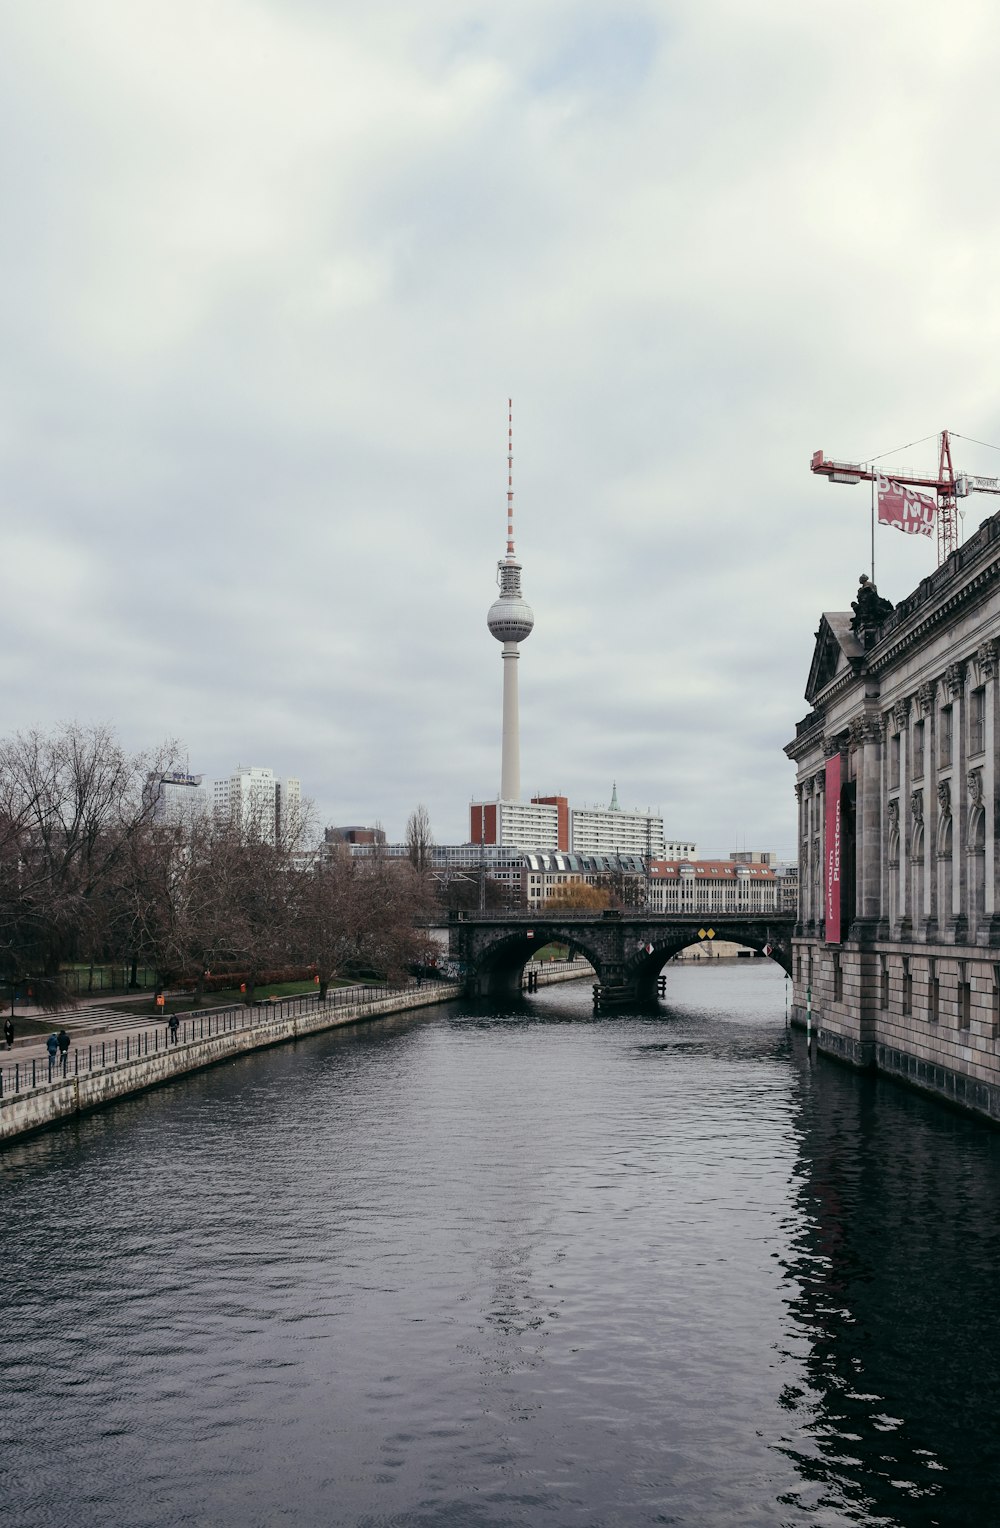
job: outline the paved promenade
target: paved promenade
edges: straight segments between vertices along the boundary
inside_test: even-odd
[[[168,1018],[152,1019],[147,1015],[130,1015],[109,1007],[105,996],[49,1014],[39,1007],[24,1006],[14,1015],[15,1043],[8,1049],[0,1037],[0,1065],[6,1073],[12,1065],[36,1065],[36,1074],[41,1082],[40,1062],[48,1063],[47,1034],[28,1035],[18,1034],[18,1021],[25,1018],[50,1025],[50,1033],[65,1029],[71,1040],[66,1073],[74,1072],[74,1052],[99,1053],[103,1044],[105,1057],[138,1055],[141,1041],[144,1054],[169,1044]],[[245,1005],[214,1008],[209,1005],[178,1014],[179,1030],[192,1037],[192,1026],[205,1027],[205,1021],[220,1014],[235,1015],[247,1023],[251,1014],[277,1011],[282,1005],[263,1000],[249,1008]],[[366,983],[329,989],[329,1001],[354,1004],[398,990]],[[125,994],[114,1003],[148,1006],[149,993],[134,997]],[[285,1004],[318,1005],[318,994],[306,993],[299,998],[283,1000]],[[174,993],[172,1001],[183,995]],[[416,990],[416,982],[407,984]],[[57,1071],[62,1075],[61,1061]]]
[[[252,1005],[177,1014],[178,1028],[176,1043],[170,1035],[168,1022],[136,1024],[115,1030],[73,1034],[68,1052],[50,1065],[45,1036],[0,1051],[0,1142],[16,1138],[236,1056],[343,1025],[369,1022],[390,1014],[452,1000],[462,993],[457,982],[411,981],[401,988],[362,986],[329,989],[325,1003],[315,993]],[[539,986],[593,975],[580,961],[555,964],[538,969]]]

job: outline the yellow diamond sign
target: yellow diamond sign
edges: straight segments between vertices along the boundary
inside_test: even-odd
[[[702,927],[698,932],[698,937],[704,939],[706,936],[706,930]]]
[[[710,939],[714,937],[714,929],[710,928],[707,932],[707,937]]]

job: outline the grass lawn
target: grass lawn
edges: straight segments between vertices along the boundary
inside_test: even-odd
[[[46,1036],[54,1030],[58,1033],[61,1025],[58,1015],[43,1016],[38,1018],[23,1018],[15,1011],[12,1021],[16,1038],[23,1038],[27,1036]],[[3,1013],[3,1019],[11,1017],[9,1007],[5,1007]],[[0,1039],[0,1055],[7,1055],[6,1050],[2,1046],[2,1039]],[[0,1036],[2,1036],[2,1024],[0,1024]]]
[[[108,996],[99,1006],[134,1019],[138,1025],[177,1013],[197,1012],[194,991],[170,995],[163,1007],[156,1006],[152,992],[143,1000],[124,1000],[121,994]],[[60,1013],[25,1018],[15,1010],[13,1021],[16,1037],[45,1036],[61,1027]],[[283,983],[266,983],[255,987],[254,998],[256,1002],[265,1001],[272,996],[282,998],[317,992],[318,988],[312,980]],[[204,994],[200,1006],[202,1010],[238,1006],[246,997],[237,989],[228,989]],[[11,1014],[8,1004],[0,1014],[0,1054],[3,1054],[2,1021]],[[330,988],[357,985],[353,980],[337,980],[329,982]]]
[[[546,962],[553,960],[564,961],[568,959],[569,947],[561,943],[552,942],[540,948],[532,957],[535,961]]]
[[[151,994],[148,1001],[132,1001],[128,1002],[109,1000],[106,1006],[120,1012],[135,1016],[138,1021],[176,1013],[210,1009],[236,1006],[244,1002],[245,996],[237,987],[203,994],[201,1003],[197,1006],[194,992],[170,994],[162,1008],[156,1005]],[[254,1002],[264,1002],[271,997],[283,998],[318,992],[318,986],[311,981],[264,983],[254,989]],[[352,981],[336,980],[329,983],[330,987],[356,985]]]

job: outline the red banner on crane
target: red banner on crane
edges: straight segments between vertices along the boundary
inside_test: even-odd
[[[879,523],[892,526],[906,533],[917,533],[929,536],[933,534],[934,522],[937,504],[934,496],[919,492],[907,485],[878,474],[877,478],[878,514]]]
[[[824,904],[825,942],[839,944],[841,940],[841,757],[839,753],[827,760],[825,774],[825,837]]]

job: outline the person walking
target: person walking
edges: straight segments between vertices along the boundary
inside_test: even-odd
[[[53,1031],[47,1038],[46,1045],[49,1061],[49,1075],[51,1079],[52,1069],[56,1062],[58,1050],[58,1035]]]
[[[5,1021],[4,1028],[4,1036],[8,1050],[13,1047],[14,1039],[14,1027],[11,1019],[9,1018]]]
[[[64,1027],[58,1032],[57,1041],[62,1067],[63,1075],[66,1076],[68,1053],[70,1046],[70,1038]]]
[[[178,1035],[179,1021],[176,1013],[171,1013],[169,1020],[169,1031],[172,1042],[176,1045],[178,1042]]]

